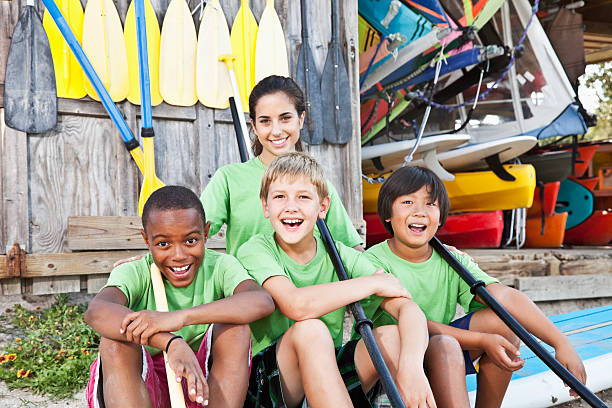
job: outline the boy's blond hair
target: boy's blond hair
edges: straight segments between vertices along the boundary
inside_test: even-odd
[[[282,177],[288,177],[292,182],[299,177],[304,177],[314,185],[321,201],[329,195],[327,183],[322,167],[314,158],[303,152],[291,152],[280,155],[274,159],[263,175],[260,190],[260,198],[266,200],[271,183],[276,180]]]

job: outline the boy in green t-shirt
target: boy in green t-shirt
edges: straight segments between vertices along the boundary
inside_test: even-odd
[[[306,397],[311,407],[331,407],[370,406],[366,393],[377,383],[378,377],[362,340],[353,340],[342,347],[342,328],[345,305],[374,295],[365,306],[366,311],[379,305],[401,323],[379,328],[374,333],[404,399],[409,407],[436,406],[423,369],[423,354],[427,345],[426,321],[422,313],[410,298],[409,294],[392,275],[376,271],[360,252],[337,242],[337,247],[351,279],[339,282],[332,263],[327,255],[321,238],[313,233],[317,218],[324,218],[329,206],[327,185],[321,166],[307,154],[294,152],[277,157],[263,175],[260,193],[265,217],[270,219],[274,232],[255,236],[239,248],[238,257],[250,274],[272,295],[277,309],[273,314],[251,324],[255,352],[245,407],[298,407]]]
[[[92,364],[90,380],[86,392],[88,407],[168,407],[170,403],[162,349],[167,352],[168,363],[182,383],[187,407],[199,407],[210,402],[212,406],[239,407],[243,405],[248,383],[250,336],[249,323],[270,314],[275,308],[269,295],[251,279],[237,260],[231,256],[204,249],[209,227],[201,202],[193,192],[184,187],[167,186],[155,191],[146,202],[142,216],[143,229],[142,234],[150,253],[141,259],[122,264],[112,271],[107,283],[91,302],[85,316],[85,321],[101,334],[98,359]],[[152,262],[158,267],[163,277],[169,312],[156,312],[150,269]]]
[[[469,407],[465,378],[465,373],[475,373],[474,362],[478,359],[477,389],[476,406],[496,407],[500,406],[513,372],[521,368],[525,362],[519,356],[519,339],[489,308],[485,308],[481,299],[470,292],[470,288],[448,264],[434,251],[429,242],[446,220],[450,205],[446,190],[440,179],[430,170],[417,167],[404,167],[397,170],[386,179],[380,190],[378,201],[378,214],[386,229],[393,237],[368,249],[365,254],[373,264],[395,275],[411,294],[428,319],[428,329],[431,336],[425,358],[425,367],[437,404],[444,407]],[[586,382],[586,373],[581,360],[569,341],[526,295],[502,284],[485,273],[467,256],[455,254],[459,261],[478,279],[485,283],[488,290],[527,330],[555,349],[556,358],[582,382]],[[392,324],[395,320],[383,311],[376,311],[374,326]],[[462,306],[467,315],[454,321],[457,303]]]

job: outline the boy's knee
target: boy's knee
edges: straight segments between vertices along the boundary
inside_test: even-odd
[[[320,319],[309,319],[294,323],[285,335],[289,334],[294,344],[299,345],[303,345],[310,347],[323,343],[327,344],[332,341],[331,336],[327,327]]]
[[[435,335],[430,338],[427,350],[427,355],[429,359],[433,358],[449,366],[464,366],[465,362],[464,361],[463,351],[458,341],[453,336],[443,335]]]
[[[215,354],[220,353],[228,356],[233,356],[236,358],[240,358],[244,357],[239,353],[247,353],[250,348],[251,331],[248,324],[235,325],[229,324],[223,324],[215,323],[213,330],[212,349]],[[220,339],[220,343],[216,341]]]
[[[387,325],[385,326],[380,326],[373,330],[373,332],[377,342],[381,344],[382,346],[387,347],[394,345],[399,345],[400,340],[398,326],[396,325]]]

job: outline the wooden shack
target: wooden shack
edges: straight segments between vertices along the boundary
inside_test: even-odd
[[[62,99],[58,101],[58,125],[54,131],[38,135],[22,133],[6,127],[3,118],[0,119],[0,254],[4,254],[0,260],[0,294],[25,292],[35,294],[80,291],[97,291],[115,260],[132,253],[113,251],[142,247],[139,237],[128,235],[139,230],[138,220],[127,216],[136,216],[141,179],[137,168],[123,144],[118,132],[101,104],[86,97],[80,100]],[[230,110],[212,110],[198,103],[192,107],[176,107],[163,103],[153,109],[155,140],[156,170],[158,177],[167,184],[183,184],[199,194],[219,167],[239,160]],[[358,77],[356,64],[357,24],[357,0],[340,1],[341,42],[351,83],[353,136],[348,144],[340,146],[327,144],[306,147],[323,165],[329,178],[336,187],[353,222],[360,228],[362,224],[360,163]],[[331,2],[324,0],[309,0],[309,21],[316,22],[310,25],[310,40],[318,70],[322,71],[331,35]],[[296,0],[275,0],[275,7],[284,29],[291,71],[294,72],[301,41],[300,2]],[[25,0],[0,1],[0,108],[2,108],[4,73],[12,31]],[[105,241],[102,247],[85,232],[71,240],[68,233],[71,216],[78,216],[79,232],[117,229],[118,241]],[[134,134],[139,134],[140,107],[125,101],[117,104]],[[226,0],[222,5],[230,27],[240,6],[240,0]],[[162,21],[170,0],[151,0],[159,21]],[[258,21],[265,6],[265,0],[253,0],[250,6]],[[120,18],[125,19],[129,0],[116,0]],[[201,2],[191,0],[190,7],[194,10]],[[37,2],[41,17],[45,6]],[[197,11],[194,18],[198,26],[200,15]]]

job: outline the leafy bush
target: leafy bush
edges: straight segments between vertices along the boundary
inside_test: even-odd
[[[9,345],[0,354],[0,378],[11,388],[28,388],[36,393],[48,395],[54,398],[62,398],[69,397],[86,385],[89,377],[89,366],[96,357],[99,335],[82,321],[86,305],[68,304],[68,295],[59,295],[48,309],[30,311],[18,305],[2,314],[0,324],[14,333],[14,337]]]

